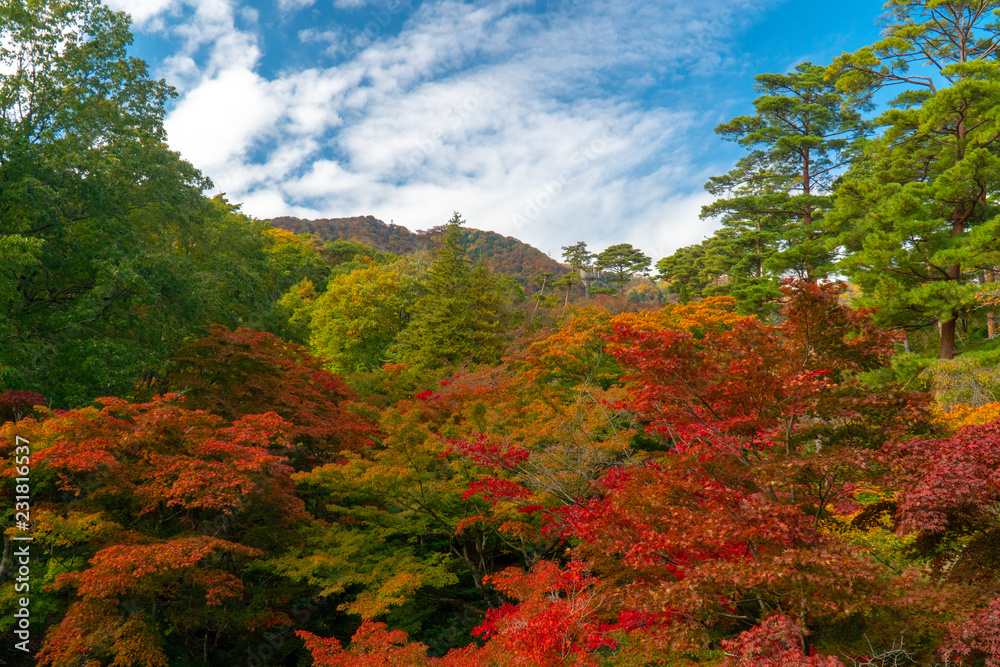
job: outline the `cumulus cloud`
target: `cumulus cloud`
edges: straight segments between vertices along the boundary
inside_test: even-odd
[[[700,187],[708,176],[693,168],[689,132],[700,121],[686,105],[656,106],[644,102],[641,94],[667,80],[726,65],[726,35],[764,3],[735,0],[606,3],[595,0],[557,0],[541,15],[525,0],[427,1],[415,7],[402,0],[336,0],[337,8],[368,11],[352,29],[320,21],[296,33],[301,44],[326,56],[297,69],[268,68],[278,74],[261,76],[261,60],[269,57],[256,22],[241,26],[236,0],[116,0],[121,8],[142,7],[138,24],[168,32],[181,46],[158,67],[182,93],[166,120],[171,144],[253,215],[345,216],[369,213],[415,229],[440,224],[457,208],[475,226],[517,236],[558,255],[559,246],[585,239],[596,247],[626,240],[662,256],[711,232],[696,216],[707,199]],[[285,13],[313,5],[305,0],[277,0]]]

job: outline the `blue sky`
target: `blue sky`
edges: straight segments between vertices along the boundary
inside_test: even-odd
[[[802,0],[464,0],[108,0],[109,6],[133,14],[134,52],[179,91],[166,120],[170,143],[253,216],[337,217],[369,214],[416,230],[443,223],[458,209],[472,226],[516,236],[557,257],[561,247],[583,239],[594,250],[627,241],[658,258],[710,235],[715,225],[697,218],[701,206],[711,200],[702,188],[709,176],[726,172],[741,152],[714,135],[714,126],[751,109],[754,74],[788,70],[804,60],[820,63],[876,40],[881,2],[854,0],[831,3]]]

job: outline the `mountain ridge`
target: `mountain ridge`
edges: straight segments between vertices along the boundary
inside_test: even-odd
[[[383,252],[405,255],[434,247],[437,228],[414,232],[403,226],[385,222],[370,215],[339,218],[303,219],[290,216],[281,216],[267,220],[272,226],[299,234],[310,233],[325,241],[341,240],[358,242]],[[491,231],[462,227],[462,242],[470,256],[481,260],[494,272],[510,276],[516,280],[530,293],[534,291],[533,278],[545,271],[553,273],[557,278],[572,269],[553,259],[540,250],[516,238]]]

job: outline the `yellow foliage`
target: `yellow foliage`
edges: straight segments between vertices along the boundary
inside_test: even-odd
[[[958,404],[948,407],[941,406],[935,411],[934,418],[935,422],[952,430],[956,430],[965,426],[982,425],[1000,420],[1000,402],[991,402],[978,406],[973,406],[965,404]]]
[[[273,227],[266,230],[266,232],[278,245],[290,243],[301,243],[294,233],[288,230]]]
[[[364,619],[373,619],[388,613],[392,607],[404,604],[425,582],[418,576],[413,573],[404,571],[393,575],[376,587],[368,588],[361,592],[354,601],[342,603],[340,609],[359,616]]]

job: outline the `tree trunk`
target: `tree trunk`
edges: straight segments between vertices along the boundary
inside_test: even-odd
[[[948,321],[940,323],[941,340],[940,359],[952,359],[955,354],[955,340],[957,316],[952,312],[952,318]],[[959,204],[955,204],[953,211],[951,237],[956,238],[963,234],[965,225],[963,207]],[[953,280],[957,285],[960,281],[961,275],[961,264],[955,264],[948,267],[947,273],[949,280]],[[965,136],[965,129],[964,122],[960,122],[958,127],[959,147]],[[956,164],[960,161],[961,157],[956,157]],[[964,152],[960,148],[958,153]]]
[[[997,328],[997,324],[996,309],[990,308],[987,312],[987,320],[988,338],[992,340],[996,336]],[[987,283],[994,283],[996,280],[996,275],[995,270],[992,268],[986,272],[986,279]]]
[[[802,177],[802,189],[803,193],[807,198],[811,193],[811,177],[810,168],[811,156],[809,148],[806,146],[804,158]],[[814,236],[812,229],[813,215],[811,204],[806,202],[803,213],[803,225],[808,228],[807,235],[808,240],[812,240]],[[814,272],[816,267],[807,259],[806,264],[806,280],[812,282],[816,282]],[[808,134],[809,130],[809,125],[807,120],[805,127],[805,133]]]
[[[535,306],[533,310],[532,315],[530,319],[533,321],[538,309],[540,302],[541,298],[544,297],[544,292],[547,280],[547,276],[543,276],[543,282],[540,291],[539,296],[536,300]]]
[[[955,341],[956,327],[958,318],[954,317],[947,321],[939,321],[941,344],[939,358],[943,360],[951,360],[955,355]]]

